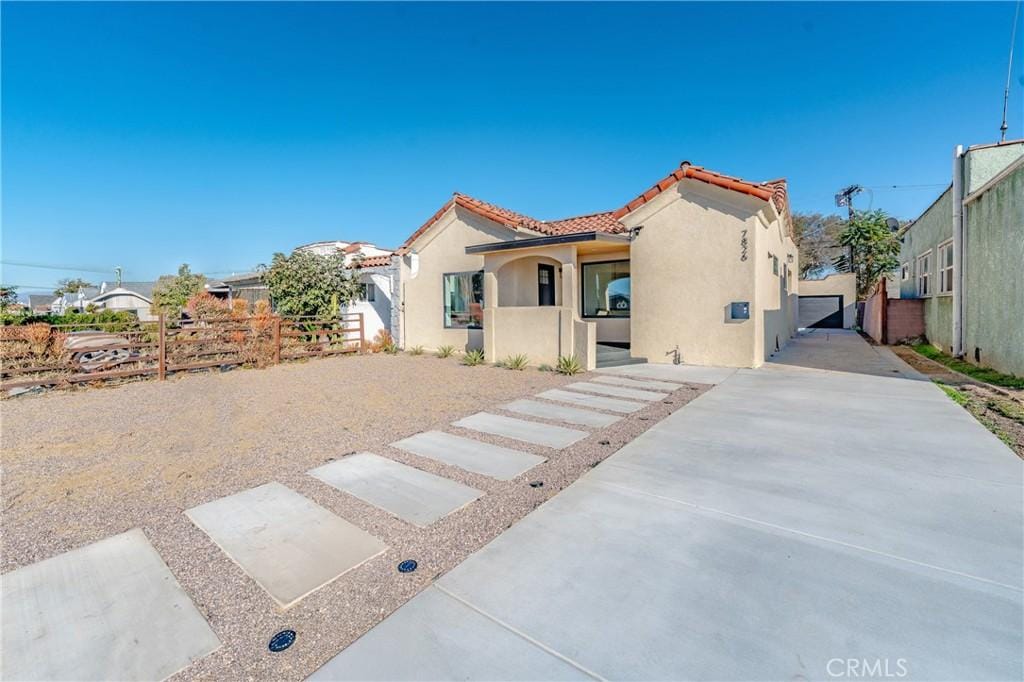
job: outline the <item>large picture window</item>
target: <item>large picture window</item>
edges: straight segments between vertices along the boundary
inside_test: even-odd
[[[586,263],[581,264],[582,294],[583,317],[629,317],[631,304],[630,289],[630,261]]]
[[[445,328],[461,328],[478,329],[482,328],[483,316],[483,271],[444,274],[443,279],[444,324]]]

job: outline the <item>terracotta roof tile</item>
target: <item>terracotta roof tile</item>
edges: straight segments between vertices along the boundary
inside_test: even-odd
[[[626,227],[615,218],[612,211],[580,216],[542,223],[547,234],[554,236],[558,235],[591,232],[621,233],[626,231]]]
[[[694,166],[687,162],[683,162],[680,167],[658,182],[652,187],[613,213],[614,217],[618,219],[635,210],[679,181],[685,179],[693,179],[734,191],[743,193],[765,201],[771,199],[781,213],[786,203],[785,180],[779,180],[768,183],[756,183],[708,170],[699,166]],[[781,189],[777,184],[781,182]]]
[[[386,254],[367,257],[353,261],[351,267],[360,268],[380,267],[389,265],[391,261],[391,254]]]
[[[790,226],[786,181],[782,179],[761,183],[756,183],[712,171],[684,162],[679,168],[660,180],[653,186],[617,210],[550,221],[541,221],[521,213],[456,192],[431,218],[412,234],[398,250],[399,255],[407,253],[412,243],[438,221],[444,213],[454,206],[460,206],[494,222],[514,230],[525,229],[549,236],[553,236],[589,232],[623,233],[627,229],[619,219],[641,206],[683,179],[692,179],[746,194],[765,201],[771,201]]]

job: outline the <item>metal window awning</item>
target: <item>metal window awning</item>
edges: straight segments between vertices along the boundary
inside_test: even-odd
[[[466,246],[464,251],[468,254],[481,254],[558,245],[593,242],[600,242],[618,245],[626,245],[630,242],[627,234],[612,234],[601,232],[586,232],[565,235],[549,236],[524,239],[515,239],[506,241]]]

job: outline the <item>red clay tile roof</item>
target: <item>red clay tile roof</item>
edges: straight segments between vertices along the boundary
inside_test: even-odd
[[[590,232],[622,233],[627,229],[619,219],[643,205],[679,181],[685,179],[693,179],[772,202],[788,226],[790,223],[786,181],[782,179],[761,183],[755,183],[712,171],[683,161],[680,167],[624,206],[616,210],[551,221],[541,221],[514,211],[458,193],[408,238],[398,250],[399,254],[407,253],[412,243],[436,222],[447,210],[457,205],[510,229],[526,229],[550,236]]]
[[[541,221],[526,215],[456,192],[453,197],[425,223],[411,235],[398,250],[399,255],[406,253],[413,242],[442,217],[441,216],[453,206],[460,206],[494,222],[514,230],[525,229],[550,236],[596,231],[616,233],[625,231],[625,226],[612,217],[612,212],[607,212],[581,216],[553,221]]]
[[[391,260],[391,254],[390,254],[365,257],[354,261],[350,267],[361,268],[380,267],[389,265]]]
[[[687,178],[701,181],[706,183],[746,194],[765,201],[772,199],[781,212],[782,208],[773,195],[781,191],[783,205],[785,201],[785,180],[772,182],[782,184],[781,190],[772,183],[755,183],[712,171],[683,162],[680,167],[661,180],[645,192],[614,212],[615,218],[619,218],[635,210],[679,181]]]
[[[622,233],[626,231],[626,226],[614,217],[614,212],[609,211],[542,223],[543,229],[552,236],[558,235],[591,232]]]

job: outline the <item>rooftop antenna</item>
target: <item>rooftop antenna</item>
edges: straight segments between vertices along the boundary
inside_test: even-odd
[[[1008,128],[1007,121],[1007,110],[1012,74],[1013,53],[1016,39],[1016,33],[1021,5],[1021,0],[1017,0],[1011,34],[1011,41],[1009,53],[1007,80],[1005,85],[1001,127],[1000,128],[1000,143],[1005,142],[1006,134]]]

